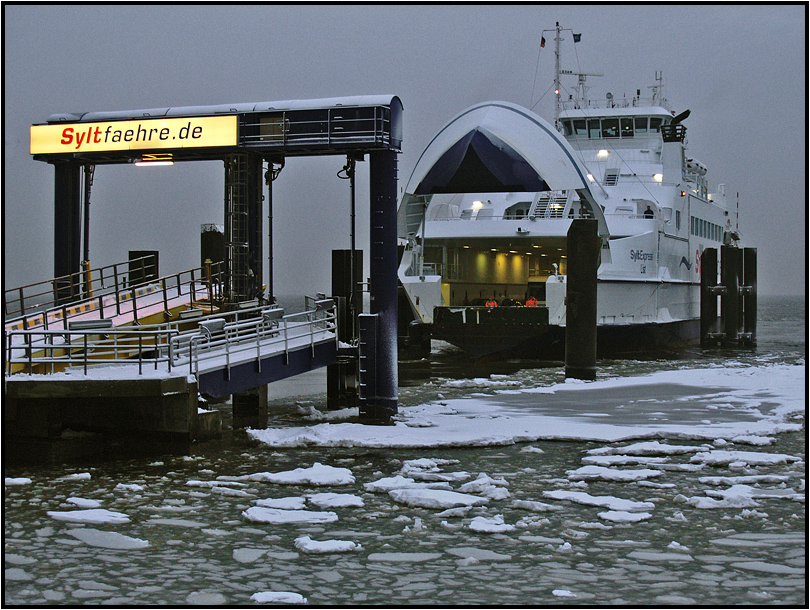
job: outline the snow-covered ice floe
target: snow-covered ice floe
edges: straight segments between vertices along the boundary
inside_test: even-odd
[[[398,503],[416,507],[439,509],[445,509],[462,506],[475,506],[487,504],[490,499],[452,491],[435,489],[404,488],[406,489],[392,489],[388,494]]]
[[[349,469],[329,466],[316,462],[309,468],[297,468],[293,470],[276,473],[265,472],[252,474],[234,478],[238,481],[241,480],[260,481],[278,484],[326,486],[343,485],[350,485],[356,481]]]
[[[282,524],[297,523],[327,523],[339,520],[338,517],[334,512],[299,510],[288,510],[255,506],[249,508],[242,512],[242,516],[248,521],[264,523]]]
[[[267,591],[253,594],[250,599],[255,602],[260,603],[293,604],[307,604],[307,599],[298,593],[290,592],[281,592]]]
[[[47,515],[57,520],[93,524],[120,524],[129,523],[130,519],[128,515],[121,513],[99,508],[69,511],[48,511]]]
[[[362,546],[352,541],[342,540],[336,540],[314,541],[308,536],[303,536],[295,539],[294,546],[299,550],[305,553],[310,554],[342,553],[362,550]]]
[[[649,438],[691,439],[719,443],[736,439],[764,439],[779,432],[801,430],[801,424],[788,421],[791,416],[805,411],[805,365],[779,365],[757,367],[688,369],[658,372],[640,377],[620,377],[590,382],[570,380],[547,387],[502,391],[493,395],[462,398],[411,407],[400,407],[393,426],[377,426],[355,423],[322,423],[310,426],[246,431],[251,438],[273,447],[327,446],[399,448],[503,445],[540,440],[576,440],[610,442]],[[707,451],[707,446],[686,451]],[[622,454],[631,455],[627,448],[622,448]]]

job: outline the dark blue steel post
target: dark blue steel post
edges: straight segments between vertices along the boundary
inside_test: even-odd
[[[565,368],[565,377],[586,380],[596,380],[597,328],[597,274],[599,263],[600,244],[596,219],[577,219],[572,222],[567,234],[568,268],[566,295]]]
[[[744,314],[743,325],[746,336],[743,342],[748,345],[755,346],[756,342],[757,293],[757,249],[749,247],[743,249],[743,283],[745,287],[745,292],[742,298],[744,309]]]
[[[723,345],[737,345],[742,325],[742,302],[739,289],[742,272],[743,251],[737,247],[722,245],[721,250],[721,278],[725,291],[721,298],[721,308],[722,328],[725,335],[723,339]]]
[[[701,254],[700,261],[701,292],[700,297],[701,326],[700,337],[701,348],[716,346],[717,340],[711,336],[719,332],[718,323],[717,288],[718,284],[717,261],[717,248],[705,248]]]
[[[54,193],[55,208],[54,221],[54,277],[60,277],[75,274],[81,271],[81,177],[82,164],[71,162],[55,162],[54,166],[55,170]],[[71,301],[79,296],[79,280],[72,284],[72,280],[63,279],[56,288],[55,300],[60,303]]]
[[[375,368],[376,390],[373,396],[361,401],[360,413],[362,418],[377,421],[385,421],[397,413],[398,399],[397,342],[397,213],[396,205],[397,167],[396,153],[392,151],[375,151],[370,154],[370,314],[377,314],[375,360],[373,364]]]

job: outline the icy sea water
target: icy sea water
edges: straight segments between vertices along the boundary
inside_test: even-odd
[[[251,442],[238,431],[220,442],[197,446],[190,454],[55,467],[4,468],[4,605],[111,604],[115,605],[254,604],[250,597],[263,592],[296,593],[313,605],[603,605],[806,605],[806,429],[800,431],[777,434],[771,444],[691,442],[661,439],[658,451],[637,443],[541,442],[494,447],[433,450],[324,448],[273,449]],[[756,366],[771,363],[804,364],[806,353],[804,300],[761,300],[757,350],[732,353],[694,351],[647,359],[599,362],[599,377],[626,376],[705,365]],[[440,352],[429,362],[402,368],[400,374],[402,406],[492,391],[474,380],[493,378],[528,388],[561,382],[560,366],[513,362],[477,367],[445,345]],[[421,482],[446,483],[456,491],[476,480],[481,472],[492,482],[476,491],[488,504],[454,511],[400,504],[388,493],[368,490],[365,484],[404,474]],[[298,379],[274,396],[270,426],[306,426],[302,413],[326,403],[317,380]],[[336,521],[281,524],[249,521],[242,514],[261,500],[293,497],[313,512],[334,514]],[[251,474],[308,468],[317,463],[350,470],[355,482],[337,485],[281,484],[247,478]],[[320,554],[295,541],[307,536],[313,541],[352,541],[355,550]],[[706,465],[698,457],[706,448],[746,453],[747,459]],[[625,480],[586,476],[585,467],[607,462],[630,476]],[[64,512],[95,510],[114,521],[64,521]]]

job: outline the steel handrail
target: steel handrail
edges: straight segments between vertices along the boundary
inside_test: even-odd
[[[57,304],[61,299],[57,296],[60,290],[70,290],[70,298],[90,292],[86,284],[94,284],[99,287],[93,292],[106,291],[105,295],[111,292],[105,283],[105,279],[114,279],[113,289],[117,286],[119,275],[118,267],[130,268],[134,264],[140,263],[139,270],[143,273],[150,269],[157,270],[152,254],[122,263],[118,263],[95,269],[86,270],[11,289],[4,290],[4,315],[19,318],[25,317],[28,310],[38,311],[50,304]],[[112,270],[112,275],[105,275],[105,271]],[[46,295],[50,296],[50,300],[40,298]],[[122,277],[128,277],[128,273],[122,273]],[[35,289],[39,291],[31,293],[31,289]],[[12,308],[13,304],[17,304],[17,308]],[[150,264],[145,263],[149,258]]]
[[[290,348],[290,341],[308,338],[310,347],[314,354],[315,336],[324,333],[334,333],[337,346],[337,312],[334,303],[330,308],[319,310],[308,310],[285,315],[277,320],[256,317],[246,320],[235,320],[224,325],[218,332],[210,334],[197,330],[181,333],[172,339],[176,365],[182,366],[182,360],[187,353],[189,374],[199,375],[201,362],[224,358],[224,368],[228,376],[235,360],[241,352],[255,348],[255,360],[261,368],[262,348],[267,353],[274,346],[283,346],[284,358],[289,358]],[[256,313],[274,310],[274,306],[256,308]]]
[[[178,327],[181,321],[149,326],[78,329],[19,330],[6,332],[7,373],[12,374],[13,365],[27,365],[28,375],[34,374],[34,366],[50,367],[50,373],[54,372],[55,365],[62,367],[82,365],[85,375],[91,365],[117,365],[138,363],[138,375],[142,374],[144,363],[153,363],[156,371],[163,362],[170,373],[173,366],[182,366],[183,353],[187,343],[189,373],[199,377],[200,362],[224,357],[226,374],[230,373],[232,361],[255,346],[255,360],[261,368],[262,352],[283,345],[284,358],[289,358],[291,341],[307,339],[313,355],[317,336],[332,332],[337,347],[337,310],[333,301],[327,308],[325,299],[320,299],[321,307],[284,315],[280,318],[261,315],[272,312],[277,315],[280,311],[274,304],[218,314],[215,318],[232,318],[232,322],[226,322],[220,331],[208,334],[201,326],[191,331],[181,332]],[[154,356],[145,356],[144,341],[150,341],[148,348],[155,352]],[[245,315],[251,316],[244,321],[238,318]],[[214,317],[202,318],[209,321]]]
[[[185,291],[195,301],[197,294],[197,285],[202,284],[209,296],[212,313],[215,301],[221,299],[224,276],[224,270],[221,263],[212,263],[212,270],[207,278],[208,268],[201,267],[179,272],[136,285],[119,286],[119,277],[115,278],[115,289],[91,298],[58,305],[50,308],[40,309],[35,313],[5,320],[6,325],[21,321],[24,329],[42,326],[47,331],[53,322],[61,322],[62,329],[67,329],[69,319],[86,313],[91,310],[98,312],[99,318],[104,318],[105,310],[109,311],[114,306],[114,315],[132,312],[135,324],[138,324],[138,297],[143,296],[146,289],[149,294],[162,290],[164,312],[168,312],[171,299],[182,297],[185,287],[189,288]],[[168,292],[177,289],[177,295],[173,297]],[[122,307],[125,303],[130,303],[130,307]],[[148,306],[155,305],[149,302]],[[146,306],[142,304],[141,309]]]
[[[133,365],[137,360],[140,375],[143,371],[143,363],[153,363],[156,371],[161,362],[167,363],[167,370],[171,372],[173,355],[172,338],[180,332],[171,328],[118,328],[75,330],[19,330],[6,333],[6,372],[11,375],[14,363],[27,365],[29,375],[34,375],[34,365],[49,365],[52,374],[56,363],[65,367],[81,365],[85,374],[91,365]],[[149,346],[157,354],[153,357],[145,357],[144,339],[153,341]],[[163,356],[162,346],[167,346],[168,352]],[[22,341],[15,342],[14,337],[22,337]],[[73,341],[73,337],[79,337],[78,345]],[[23,356],[15,356],[15,352],[23,352]],[[59,355],[54,355],[55,351],[63,352]],[[34,341],[37,336],[41,341]],[[54,341],[58,337],[61,341]]]

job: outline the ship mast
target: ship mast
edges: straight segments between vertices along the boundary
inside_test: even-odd
[[[585,82],[585,76],[603,76],[602,72],[581,72],[569,70],[562,70],[560,67],[560,44],[562,40],[561,32],[564,30],[557,21],[554,30],[555,34],[555,62],[554,85],[555,104],[554,105],[554,126],[557,131],[562,133],[562,126],[560,120],[560,112],[562,107],[561,96],[561,85],[560,78],[561,74],[573,75],[578,77],[577,91],[577,95],[579,99],[577,103],[586,105],[585,94],[586,89]],[[577,40],[577,35],[575,35],[575,43]],[[544,30],[544,32],[552,30]]]
[[[555,128],[558,132],[561,131],[561,127],[559,118],[560,112],[560,53],[561,33],[562,29],[558,21],[556,23],[555,52],[555,68],[554,87],[555,101],[554,124]]]

